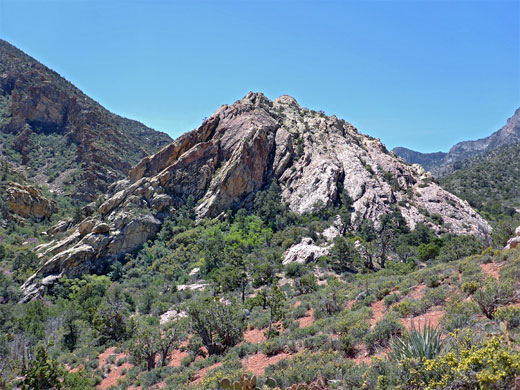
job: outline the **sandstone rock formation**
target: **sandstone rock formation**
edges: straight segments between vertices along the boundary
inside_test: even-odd
[[[223,105],[197,129],[180,137],[157,153],[144,159],[130,170],[129,178],[112,184],[99,210],[99,223],[106,223],[109,227],[108,233],[105,226],[99,233],[93,231],[95,224],[88,222],[88,228],[74,233],[74,240],[65,244],[54,243],[54,250],[43,256],[46,260],[43,266],[23,287],[28,291],[36,291],[39,277],[54,274],[78,274],[91,267],[105,263],[127,251],[140,246],[158,231],[162,221],[171,211],[180,206],[191,196],[198,202],[196,210],[197,218],[216,217],[229,208],[250,207],[256,191],[267,187],[275,179],[282,190],[282,198],[295,213],[306,213],[316,208],[336,205],[343,191],[352,198],[352,225],[357,226],[364,220],[372,220],[378,229],[381,216],[397,207],[412,229],[418,222],[425,222],[435,231],[482,236],[490,232],[490,227],[467,203],[440,188],[422,167],[408,165],[387,150],[379,140],[359,133],[352,125],[340,119],[300,107],[294,99],[284,95],[270,102],[262,93],[251,93],[231,106]]]
[[[7,199],[10,209],[15,213],[25,218],[41,219],[49,217],[57,211],[57,206],[55,201],[47,199],[43,194],[42,191],[32,186],[26,186],[15,183],[9,183],[6,190],[8,196]]]
[[[515,232],[515,236],[509,239],[505,248],[506,249],[513,249],[519,247],[520,247],[520,226],[516,228]]]

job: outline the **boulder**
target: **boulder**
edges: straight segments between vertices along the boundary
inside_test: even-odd
[[[294,263],[306,264],[316,260],[320,257],[325,256],[329,254],[328,248],[323,247],[316,245],[312,239],[307,237],[302,239],[300,243],[292,246],[285,252],[283,261],[283,265]]]
[[[49,217],[57,211],[57,205],[55,201],[47,199],[43,194],[41,190],[29,185],[25,186],[17,183],[9,183],[6,191],[8,196],[7,199],[10,209],[15,213],[25,218],[41,219]]]
[[[508,241],[505,247],[505,249],[513,249],[519,247],[520,247],[520,226],[515,229],[515,235],[511,238]]]

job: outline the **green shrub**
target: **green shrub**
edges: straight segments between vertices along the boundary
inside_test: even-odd
[[[450,332],[456,329],[461,329],[472,326],[474,323],[474,316],[479,310],[477,305],[471,301],[464,301],[462,296],[454,295],[449,299],[444,307],[445,313],[441,320],[441,324],[445,331]]]
[[[386,307],[390,307],[391,306],[395,303],[399,302],[400,298],[400,295],[398,294],[389,294],[391,295],[387,295],[383,300],[383,302]]]
[[[275,337],[268,340],[263,343],[262,351],[268,356],[272,356],[280,353],[284,351],[284,350],[287,340],[280,337]]]
[[[412,371],[412,378],[410,382],[414,384],[415,388],[434,389],[451,389],[455,390],[476,389],[488,390],[497,389],[515,389],[515,381],[520,374],[520,353],[512,349],[503,343],[503,338],[492,337],[477,345],[459,344],[456,349],[433,359],[427,359],[420,365],[416,365]]]
[[[480,285],[481,284],[477,281],[467,281],[469,282],[464,282],[461,287],[462,292],[463,292],[468,296],[472,295],[479,289]]]
[[[371,354],[375,352],[377,348],[381,347],[383,348],[389,345],[390,339],[393,337],[401,335],[404,330],[403,326],[395,314],[388,314],[384,318],[377,322],[373,330],[366,336],[364,340],[366,345],[368,349]]]
[[[494,278],[490,277],[484,286],[477,290],[473,295],[473,299],[479,306],[483,314],[489,319],[493,319],[495,313],[499,306],[506,305],[512,302],[515,294],[512,285],[509,283],[501,282],[497,282]]]

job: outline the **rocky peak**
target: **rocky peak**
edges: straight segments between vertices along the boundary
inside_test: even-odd
[[[377,228],[381,216],[397,207],[412,229],[419,221],[430,225],[434,231],[484,236],[491,228],[467,203],[440,188],[428,173],[418,165],[410,166],[388,151],[379,140],[359,133],[355,127],[343,120],[301,107],[290,96],[282,96],[270,102],[263,94],[250,92],[232,105],[223,105],[197,129],[180,137],[154,155],[145,158],[130,170],[129,178],[113,184],[99,209],[99,220],[89,222],[88,234],[72,233],[67,242],[54,244],[56,249],[42,256],[43,266],[25,285],[26,292],[37,291],[37,280],[43,275],[77,274],[97,264],[108,262],[141,245],[160,229],[161,221],[190,196],[197,201],[197,218],[214,217],[231,208],[250,207],[256,192],[268,186],[275,179],[280,186],[282,199],[296,213],[307,213],[317,208],[337,205],[341,192],[346,192],[352,200],[352,222],[355,226],[366,220],[372,220]],[[105,222],[99,233],[89,228]]]

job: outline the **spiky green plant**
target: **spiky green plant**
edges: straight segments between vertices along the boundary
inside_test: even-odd
[[[406,332],[403,336],[394,338],[391,341],[392,352],[391,357],[396,360],[400,361],[406,359],[415,359],[421,362],[423,358],[429,359],[433,359],[440,355],[446,350],[447,344],[442,338],[442,330],[438,327],[433,327],[429,322],[425,322],[422,328],[419,326],[417,329],[412,321],[410,330]]]

